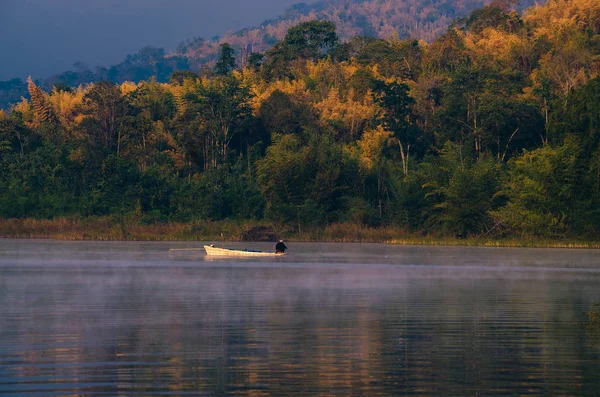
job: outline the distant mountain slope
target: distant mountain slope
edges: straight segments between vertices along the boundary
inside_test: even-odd
[[[422,39],[429,42],[441,35],[454,20],[467,16],[471,11],[489,4],[493,0],[322,0],[312,4],[299,3],[286,10],[279,19],[264,22],[260,27],[247,29],[225,35],[217,40],[194,39],[181,44],[173,55],[186,57],[193,68],[214,60],[219,51],[219,45],[226,42],[238,49],[241,54],[252,52],[262,52],[284,37],[289,28],[302,22],[315,19],[328,20],[336,24],[338,33],[342,40],[357,36],[368,36],[386,39],[396,36],[401,39],[412,38]],[[516,8],[520,10],[545,1],[521,0]],[[504,1],[499,2],[511,3],[510,0]]]
[[[162,48],[146,47],[136,54],[130,55],[121,63],[108,68],[97,67],[94,71],[82,65],[74,65],[76,69],[42,80],[35,76],[40,86],[48,89],[57,84],[75,86],[95,81],[108,80],[116,82],[146,80],[153,76],[159,81],[166,81],[174,70],[187,70],[198,71],[203,65],[213,62],[218,55],[221,44],[227,42],[235,48],[241,63],[250,52],[263,52],[284,37],[289,28],[302,22],[315,19],[329,20],[335,23],[342,40],[357,36],[369,36],[387,39],[396,35],[399,39],[414,38],[431,41],[444,32],[453,20],[466,16],[475,9],[491,3],[493,0],[322,0],[312,4],[299,3],[286,10],[278,19],[267,21],[257,28],[248,28],[234,33],[228,32],[223,37],[206,40],[202,38],[194,38],[181,43],[173,53],[166,53]],[[5,108],[27,94],[27,84],[18,78],[0,83],[0,109]],[[518,9],[523,9],[536,3],[544,3],[546,0],[521,0]],[[513,0],[494,0],[511,4]]]

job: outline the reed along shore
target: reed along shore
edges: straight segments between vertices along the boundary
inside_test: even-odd
[[[381,227],[369,227],[353,224],[333,224],[321,227],[298,227],[298,225],[282,225],[265,222],[251,221],[196,221],[181,223],[173,222],[148,224],[135,217],[112,216],[108,217],[37,219],[0,219],[0,238],[20,238],[70,240],[123,241],[213,241],[223,239],[227,241],[272,241],[282,238],[292,242],[335,242],[358,243],[383,243],[405,245],[438,245],[461,246],[511,247],[584,248],[600,249],[600,241],[589,241],[569,238],[539,239],[532,237],[510,237],[496,238],[489,236],[473,236],[465,238],[442,236],[416,235],[398,227],[389,226]]]

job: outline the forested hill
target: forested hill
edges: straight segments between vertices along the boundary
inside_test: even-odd
[[[500,4],[476,10],[432,42],[356,37],[341,42],[333,22],[306,21],[288,30],[283,39],[241,67],[231,46],[222,43],[218,62],[200,75],[187,71],[174,72],[167,84],[153,80],[116,84],[106,81],[75,88],[60,87],[48,92],[28,80],[30,99],[24,99],[8,112],[0,112],[0,218],[102,217],[143,223],[194,222],[199,226],[209,220],[272,222],[294,232],[336,223],[373,227],[390,226],[421,235],[599,239],[600,233],[600,3],[596,0],[549,0],[546,5],[529,8],[522,16]]]
[[[286,10],[278,19],[264,22],[260,27],[225,33],[222,37],[208,38],[193,38],[182,43],[171,53],[159,48],[147,47],[134,54],[130,55],[121,63],[107,68],[101,67],[91,70],[84,65],[79,63],[74,65],[74,69],[45,79],[40,76],[33,77],[43,89],[50,89],[55,85],[66,85],[74,87],[86,83],[105,80],[120,83],[126,81],[140,82],[154,76],[160,82],[166,82],[174,70],[189,70],[198,72],[204,64],[213,64],[218,55],[221,44],[226,42],[234,47],[239,63],[245,63],[251,52],[263,52],[283,38],[290,27],[309,20],[328,20],[336,24],[338,34],[343,41],[355,36],[367,36],[385,39],[396,37],[401,39],[414,38],[431,41],[441,35],[453,20],[467,15],[475,9],[487,4],[493,0],[322,0],[311,4],[300,3]],[[28,96],[26,82],[19,79],[0,82],[0,109],[5,109],[12,103],[19,101],[22,96]],[[517,8],[521,9],[532,4],[536,0],[521,0]],[[513,0],[500,0],[506,3],[513,3]]]
[[[440,36],[452,22],[467,15],[474,10],[492,2],[492,0],[322,0],[312,4],[300,3],[291,7],[278,19],[264,22],[259,28],[246,29],[233,33],[228,33],[217,41],[211,40],[195,39],[182,43],[174,53],[185,56],[194,67],[215,59],[219,49],[219,44],[226,42],[243,52],[262,52],[271,47],[274,43],[283,39],[289,28],[302,22],[313,20],[326,20],[335,23],[340,39],[344,41],[357,36],[364,36],[385,39],[395,38],[404,39],[413,38],[430,42]],[[536,0],[521,0],[516,6],[520,11],[534,4]],[[496,2],[512,6],[517,0],[501,0]],[[543,4],[544,0],[536,2]]]

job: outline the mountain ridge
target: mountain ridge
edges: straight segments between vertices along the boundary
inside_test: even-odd
[[[128,55],[123,62],[109,67],[98,66],[93,70],[80,63],[74,63],[74,69],[42,79],[35,79],[37,84],[47,90],[55,86],[77,86],[91,82],[107,80],[117,83],[128,81],[139,82],[153,77],[162,82],[167,81],[174,71],[183,70],[200,71],[203,66],[212,64],[216,60],[222,44],[228,43],[235,49],[239,63],[244,64],[251,52],[263,52],[282,39],[291,27],[310,20],[328,20],[336,24],[338,34],[343,41],[355,36],[367,36],[385,39],[396,37],[400,39],[414,38],[430,42],[442,34],[454,20],[466,16],[472,11],[498,0],[321,0],[310,4],[300,2],[286,9],[279,18],[266,20],[257,27],[241,29],[235,32],[226,32],[223,36],[210,39],[194,38],[181,42],[174,51],[167,53],[164,49],[151,46],[144,47],[135,54]],[[0,109],[5,108],[27,96],[27,83],[18,78],[0,82]],[[521,10],[534,4],[535,0],[521,0],[516,9]],[[510,5],[513,0],[499,0]]]

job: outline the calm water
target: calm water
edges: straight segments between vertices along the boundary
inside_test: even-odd
[[[360,396],[416,395],[423,396],[556,395],[600,396],[600,337],[585,330],[583,323],[594,302],[600,301],[600,251],[461,248],[289,243],[290,254],[284,258],[253,260],[209,260],[199,251],[168,253],[168,248],[201,246],[187,243],[103,243],[0,240],[0,396],[136,396],[159,395],[255,396],[347,395]],[[271,249],[271,244],[228,244],[232,246]]]

